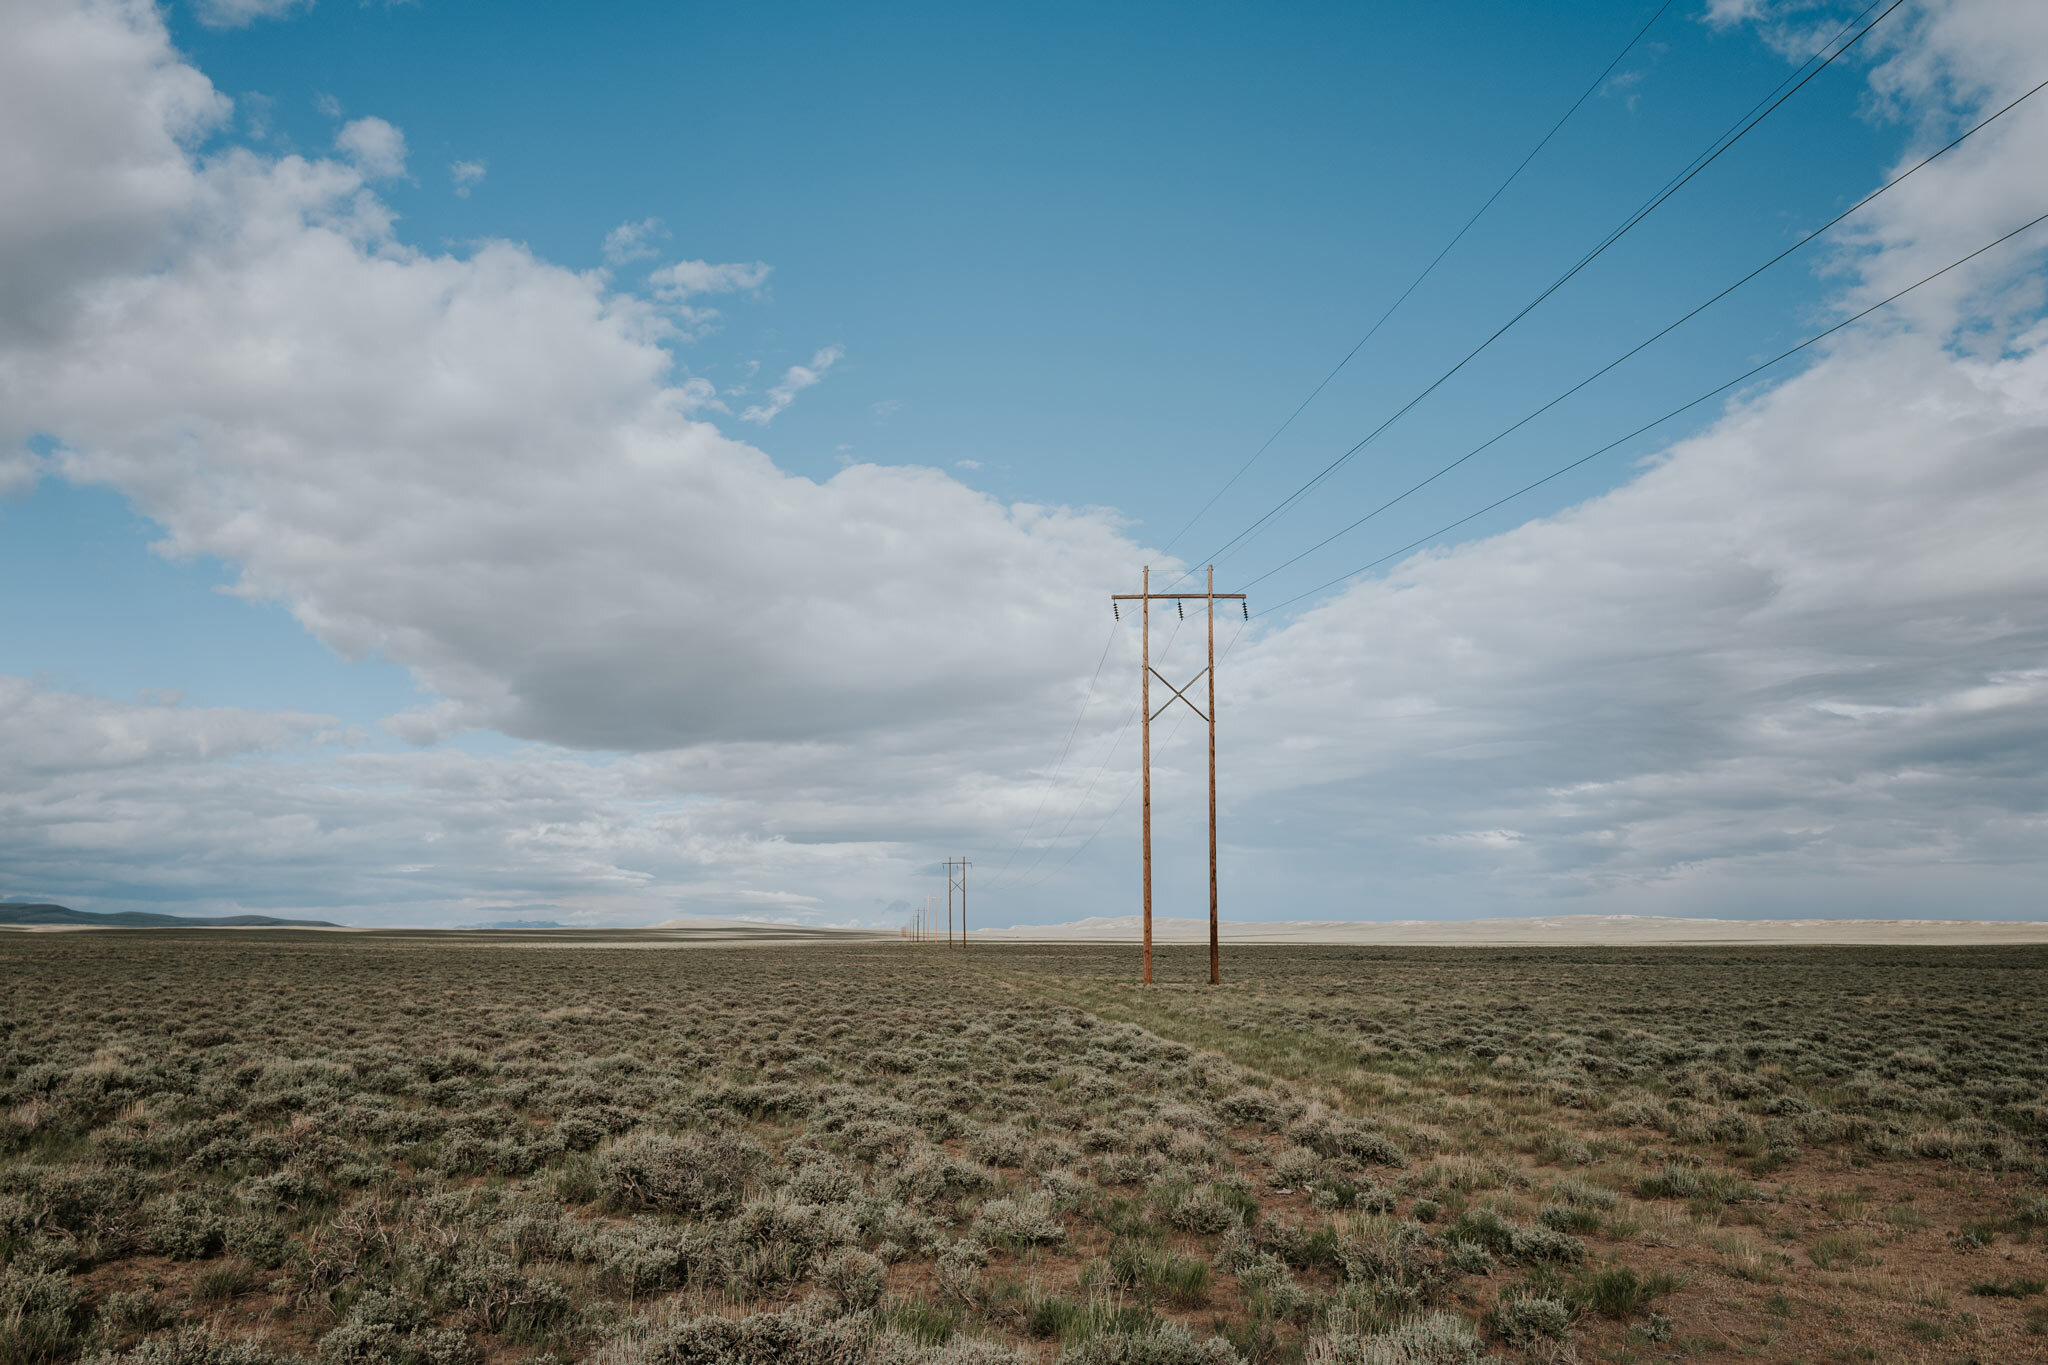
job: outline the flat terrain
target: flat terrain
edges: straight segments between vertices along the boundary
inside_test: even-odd
[[[1844,946],[2048,944],[2048,921],[1892,920],[1811,919],[1799,920],[1735,920],[1623,915],[1564,915],[1459,921],[1304,921],[1222,922],[1218,934],[1223,943],[1382,946],[1552,947],[1737,945]],[[1067,924],[974,930],[970,936],[977,942],[1133,942],[1141,933],[1137,916],[1081,920]],[[1154,942],[1208,943],[1206,919],[1154,917]]]
[[[1157,988],[1136,987],[1130,947],[809,943],[646,951],[668,935],[123,931],[0,936],[0,1363],[86,1359],[142,1365],[475,1361],[1172,1362],[1770,1361],[2048,1361],[2048,948],[1235,948],[1221,989],[1199,984],[1205,953],[1164,948]]]

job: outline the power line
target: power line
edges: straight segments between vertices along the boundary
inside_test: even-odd
[[[2048,86],[2044,80],[1839,214],[1662,329],[1488,439],[1349,524],[1245,583],[1252,587],[1365,524],[1479,454],[1580,391],[1778,263],[1813,242],[1835,226]]]
[[[2048,220],[2045,212],[1963,257],[1705,393],[1625,435],[1443,527],[1369,563],[1268,608],[1257,615],[1264,616],[1322,592],[1407,553],[1583,465],[1684,412],[1740,384],[1980,256]]]
[[[1812,69],[1758,111],[1738,121],[1738,128],[1635,212],[1625,222],[1456,363],[1294,491],[1207,557],[1212,563],[1283,510],[1291,506],[1459,372],[1486,349],[1732,147],[1903,4],[1906,0],[1891,0],[1884,10]],[[1865,14],[1883,0],[1873,0]]]
[[[1448,242],[1371,325],[1363,336],[1237,470],[1163,548],[1168,553],[1296,420],[1442,262],[1571,119],[1675,1],[1665,0],[1587,87]]]

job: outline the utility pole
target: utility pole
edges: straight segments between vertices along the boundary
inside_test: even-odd
[[[1141,729],[1143,900],[1143,982],[1152,984],[1152,912],[1151,761],[1150,725],[1155,716],[1149,701],[1149,682],[1155,677],[1208,724],[1208,788],[1210,984],[1220,984],[1216,807],[1215,602],[1220,599],[1245,601],[1242,593],[1216,593],[1213,566],[1208,566],[1206,591],[1152,593],[1149,587],[1149,565],[1145,567],[1141,594],[1112,594],[1112,604],[1124,600],[1141,600]],[[1205,600],[1207,613],[1207,666],[1181,689],[1176,687],[1151,667],[1149,653],[1149,613],[1151,600],[1175,600],[1177,604],[1184,599]],[[1185,691],[1205,675],[1208,681],[1207,712],[1196,706]],[[1159,708],[1161,713],[1173,703],[1170,699]]]
[[[952,945],[951,928],[952,918],[953,894],[957,886],[960,909],[960,947],[964,950],[967,943],[967,871],[971,864],[964,858],[948,860],[944,863],[948,880],[948,945]]]

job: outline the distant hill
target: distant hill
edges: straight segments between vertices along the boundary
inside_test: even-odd
[[[529,930],[560,929],[572,927],[552,920],[506,920],[462,925],[456,927],[466,930]]]
[[[340,927],[329,922],[284,919],[258,915],[241,915],[221,917],[190,917],[148,912],[84,912],[53,904],[0,902],[0,926],[169,927]]]

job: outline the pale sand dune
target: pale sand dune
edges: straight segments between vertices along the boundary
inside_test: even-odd
[[[1733,920],[1630,916],[1567,915],[1459,921],[1322,921],[1224,922],[1218,927],[1221,941],[1234,944],[1325,944],[1371,946],[1609,946],[1705,944],[1752,945],[1952,945],[2048,943],[2048,921],[1842,920]],[[1138,916],[1087,919],[1067,924],[972,930],[975,941],[1071,943],[1137,942],[1141,933]],[[1154,943],[1185,944],[1207,942],[1207,920],[1154,917]]]

